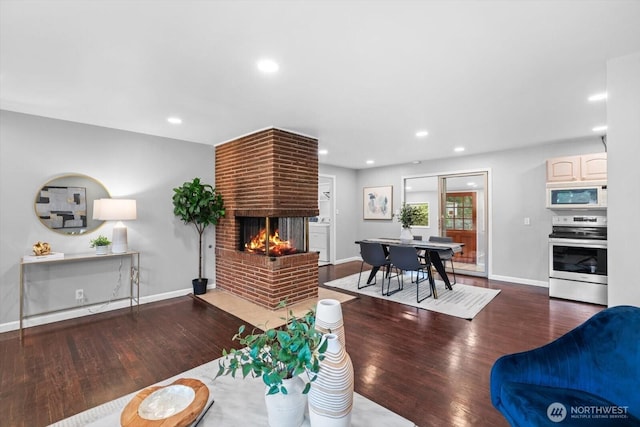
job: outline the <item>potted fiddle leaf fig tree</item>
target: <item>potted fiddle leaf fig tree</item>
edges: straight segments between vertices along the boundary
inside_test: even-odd
[[[174,214],[178,217],[186,224],[193,224],[199,236],[199,260],[198,277],[192,280],[193,288],[196,295],[205,293],[207,287],[208,279],[202,277],[203,248],[203,244],[202,240],[205,229],[210,225],[217,225],[220,220],[225,214],[225,210],[222,195],[211,185],[202,183],[200,178],[196,177],[191,182],[187,181],[181,186],[173,189],[173,198]]]

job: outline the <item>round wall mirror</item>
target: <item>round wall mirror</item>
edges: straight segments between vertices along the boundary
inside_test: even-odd
[[[62,234],[71,235],[81,235],[95,230],[102,225],[105,221],[93,219],[93,201],[102,198],[110,198],[109,192],[100,182],[89,176],[78,174],[70,174],[54,178],[41,187],[35,197],[35,212],[40,221],[49,229]]]

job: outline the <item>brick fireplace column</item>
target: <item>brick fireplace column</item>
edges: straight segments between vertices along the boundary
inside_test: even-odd
[[[300,253],[276,257],[243,251],[240,247],[240,217],[310,217],[318,215],[318,143],[317,139],[274,128],[270,128],[221,144],[215,148],[215,187],[223,196],[227,215],[216,227],[216,286],[267,308],[275,309],[281,300],[286,300],[289,305],[317,296],[318,284],[318,253],[308,251],[308,242]]]

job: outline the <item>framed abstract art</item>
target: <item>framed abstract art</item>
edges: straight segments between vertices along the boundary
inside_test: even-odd
[[[381,186],[377,187],[363,187],[363,218],[366,220],[388,220],[392,219],[393,213],[392,202],[393,190],[393,186]]]

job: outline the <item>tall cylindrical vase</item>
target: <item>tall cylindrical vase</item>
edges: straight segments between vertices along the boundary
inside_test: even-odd
[[[268,395],[269,387],[266,387],[265,396],[268,418],[268,423],[270,427],[300,427],[304,420],[304,413],[307,406],[307,395],[302,393],[305,386],[304,380],[298,376],[288,379],[283,379],[283,385],[287,390],[287,394],[279,393]]]
[[[322,299],[317,302],[316,310],[315,329],[324,334],[330,333],[336,335],[345,349],[346,351],[346,343],[343,318],[340,301],[333,299]]]
[[[315,380],[312,384],[308,395],[310,423],[312,427],[349,427],[351,423],[351,413],[353,405],[354,381],[354,374],[351,359],[335,334],[326,334],[324,338],[328,344],[324,360],[320,362],[320,369]]]

